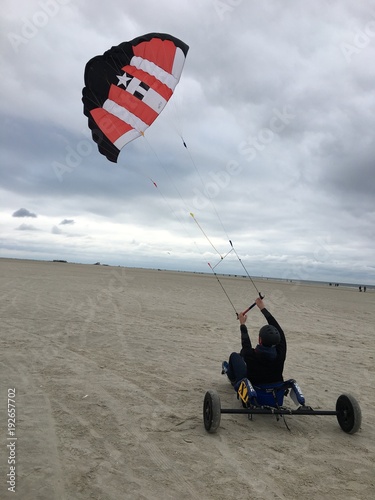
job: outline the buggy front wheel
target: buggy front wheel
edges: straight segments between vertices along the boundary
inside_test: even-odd
[[[203,408],[203,414],[204,426],[206,430],[210,433],[215,433],[220,425],[221,415],[221,404],[219,394],[214,390],[210,390],[205,393]]]
[[[356,433],[359,429],[361,425],[362,417],[361,410],[358,402],[352,395],[348,394],[341,394],[337,400],[336,405],[337,419],[340,426],[343,431],[347,433],[352,434]]]

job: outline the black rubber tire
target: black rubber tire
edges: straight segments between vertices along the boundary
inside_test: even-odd
[[[203,414],[204,426],[206,430],[210,433],[215,433],[220,425],[221,415],[221,404],[219,394],[214,390],[210,390],[205,393],[203,408]]]
[[[343,394],[338,397],[336,404],[337,419],[340,426],[343,431],[347,433],[352,434],[356,433],[360,428],[362,420],[362,415],[360,407],[356,399],[352,395],[348,394]]]

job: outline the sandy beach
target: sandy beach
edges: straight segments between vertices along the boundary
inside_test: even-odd
[[[308,405],[316,409],[335,409],[336,399],[341,393],[351,393],[359,400],[363,416],[362,428],[352,436],[341,431],[335,416],[289,416],[287,420],[290,430],[273,416],[257,416],[251,421],[244,415],[223,415],[217,434],[208,434],[203,426],[202,409],[204,394],[209,389],[218,390],[223,407],[241,407],[232,388],[221,372],[221,362],[240,347],[239,327],[234,312],[213,275],[76,264],[0,259],[1,293],[0,407],[1,451],[0,497],[27,500],[189,500],[218,500],[325,499],[368,500],[374,496],[375,470],[375,395],[374,386],[375,292],[360,293],[354,288],[258,280],[255,285],[265,294],[265,304],[283,327],[289,343],[284,377],[296,379],[302,388]],[[225,276],[223,283],[239,311],[255,300],[256,292],[248,279]],[[7,400],[15,389],[16,433],[9,439],[8,429]],[[249,314],[248,325],[253,343],[265,319],[256,307]],[[10,459],[14,459],[15,493],[9,490]]]

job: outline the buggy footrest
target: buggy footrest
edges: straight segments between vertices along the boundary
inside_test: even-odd
[[[287,381],[286,382],[291,390],[290,392],[290,396],[293,401],[297,406],[301,405],[304,406],[305,404],[305,398],[300,387],[294,379],[291,379]]]

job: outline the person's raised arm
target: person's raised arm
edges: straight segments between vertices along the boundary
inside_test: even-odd
[[[252,348],[251,343],[246,324],[247,316],[248,315],[241,313],[238,314],[238,319],[240,323],[241,340],[242,348],[243,349]]]

